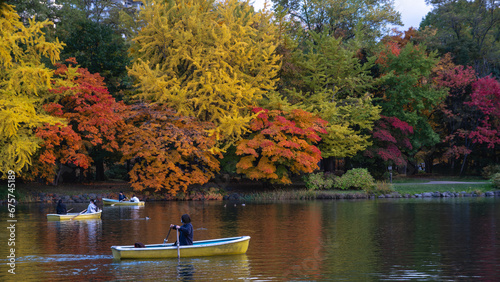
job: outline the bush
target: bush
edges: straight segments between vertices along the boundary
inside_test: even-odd
[[[489,165],[485,167],[484,166],[482,173],[481,173],[484,178],[487,179],[491,179],[494,174],[500,173],[500,165]]]
[[[335,184],[335,188],[346,190],[349,189],[374,189],[375,185],[375,181],[367,169],[363,168],[355,168],[348,171],[338,179]]]
[[[498,173],[494,174],[491,178],[491,180],[495,188],[500,188],[500,173]]]
[[[383,181],[381,182],[377,182],[376,185],[372,186],[367,186],[364,188],[362,189],[368,194],[378,195],[387,194],[394,192],[390,183],[385,182],[387,181]]]
[[[313,191],[311,190],[316,190],[331,189],[334,187],[335,179],[335,175],[328,173],[318,172],[320,173],[312,173],[304,177],[305,184],[307,189]]]

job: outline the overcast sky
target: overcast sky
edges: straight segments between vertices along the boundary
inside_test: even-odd
[[[410,27],[418,28],[421,21],[424,16],[431,10],[431,6],[426,6],[425,0],[395,0],[395,6],[396,10],[400,12],[404,26],[405,27],[397,27],[401,30],[406,30]],[[263,8],[263,4],[266,0],[254,0],[254,7],[258,10]],[[270,1],[270,5],[273,5]]]

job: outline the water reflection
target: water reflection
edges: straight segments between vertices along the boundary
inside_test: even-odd
[[[194,264],[189,263],[179,262],[179,263],[177,266],[177,278],[182,281],[193,281],[193,274],[195,273],[195,269],[193,265]]]
[[[89,219],[87,220],[61,221],[51,221],[47,222],[47,232],[46,234],[48,243],[46,249],[51,253],[65,253],[69,251],[73,253],[93,253],[99,242],[102,238],[102,219]]]
[[[19,205],[17,210],[16,241],[16,280],[164,280],[168,281],[185,280],[305,280],[309,281],[342,280],[352,281],[451,280],[472,280],[495,281],[500,275],[500,198],[462,198],[458,199],[397,199],[345,201],[309,201],[270,203],[248,203],[244,206],[226,205],[222,202],[167,202],[149,203],[144,207],[105,207],[101,220],[47,222],[46,215],[54,207],[41,205]],[[136,242],[147,244],[162,243],[168,232],[170,223],[179,223],[180,215],[190,212],[195,231],[194,238],[200,240],[247,235],[251,237],[247,255],[153,260],[133,260],[113,261],[110,246],[115,245],[132,245]],[[6,263],[8,248],[0,248],[0,263]],[[13,278],[0,271],[0,282]],[[6,211],[1,210],[0,215],[6,219]],[[5,229],[0,235],[5,238]]]
[[[230,256],[220,256],[200,258],[195,258],[136,260],[131,260],[113,261],[112,266],[112,274],[119,280],[125,279],[126,280],[132,277],[141,277],[141,279],[149,279],[160,278],[164,281],[186,281],[221,280],[247,280],[251,276],[249,260],[246,255],[234,255]]]

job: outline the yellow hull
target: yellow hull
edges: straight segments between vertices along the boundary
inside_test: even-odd
[[[103,204],[105,205],[124,206],[144,206],[145,204],[145,202],[144,201],[136,202],[124,201],[120,202],[120,201],[114,199],[102,198]]]
[[[239,237],[236,237],[192,242],[193,245],[179,247],[180,251],[180,257],[200,257],[207,256],[228,255],[245,254],[248,248],[250,237],[248,236],[243,236]],[[165,245],[161,244],[151,245],[146,245],[146,248],[136,248],[133,246],[112,246],[113,259],[149,259],[170,258],[174,258],[178,257],[178,253],[177,246],[172,246],[172,242]]]
[[[47,220],[52,221],[76,220],[95,219],[100,219],[101,217],[102,211],[98,211],[100,212],[92,213],[88,213],[90,214],[85,213],[81,214],[77,213],[59,214],[47,214]]]

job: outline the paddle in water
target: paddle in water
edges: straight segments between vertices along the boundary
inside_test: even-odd
[[[176,227],[177,237],[177,243],[176,241],[177,245],[177,249],[178,259],[180,259],[180,251],[179,236],[179,232],[177,228]]]

